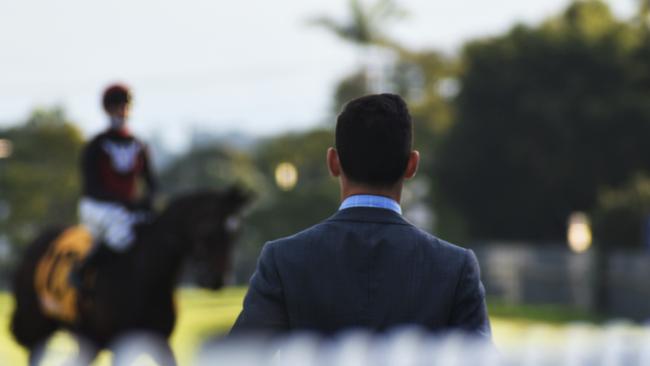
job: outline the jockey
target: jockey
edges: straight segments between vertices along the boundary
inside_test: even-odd
[[[106,130],[93,138],[84,148],[81,167],[82,173],[83,191],[79,206],[79,214],[81,222],[90,232],[94,240],[93,248],[88,256],[79,266],[73,275],[73,283],[80,285],[84,275],[89,268],[98,266],[114,254],[126,251],[131,245],[135,238],[133,227],[143,215],[137,211],[150,211],[156,189],[156,182],[152,173],[149,156],[145,145],[130,133],[126,125],[128,119],[131,102],[131,93],[127,85],[115,84],[108,87],[103,94],[102,103],[110,124]],[[138,183],[141,179],[145,184],[144,194],[137,196]]]

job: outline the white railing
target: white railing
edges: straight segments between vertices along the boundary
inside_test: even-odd
[[[519,345],[500,350],[490,343],[456,334],[435,337],[413,329],[404,329],[380,336],[359,332],[348,333],[329,339],[324,339],[308,334],[295,335],[275,340],[261,338],[257,339],[223,340],[206,345],[198,357],[197,366],[219,365],[324,366],[498,366],[650,366],[650,328],[646,328],[623,325],[612,325],[601,328],[590,326],[574,325],[565,328],[557,338],[558,330],[547,331],[543,328],[532,329]]]
[[[180,365],[203,366],[221,365],[234,366],[499,366],[650,366],[650,327],[620,323],[599,327],[592,324],[561,326],[535,325],[528,330],[515,334],[516,340],[510,339],[503,345],[496,345],[457,333],[442,335],[431,335],[416,329],[402,329],[379,335],[359,331],[343,333],[333,337],[324,338],[311,334],[297,334],[276,338],[267,337],[223,338],[206,342],[194,357],[194,363],[185,361]],[[140,334],[127,337],[116,343],[111,359],[116,366],[168,365],[170,355],[161,349],[162,339]],[[47,357],[44,365],[70,365],[68,353],[49,355],[61,357]],[[0,358],[0,365],[5,365]]]

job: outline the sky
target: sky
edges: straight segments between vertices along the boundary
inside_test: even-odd
[[[126,82],[134,91],[134,103],[130,123],[134,131],[147,139],[157,139],[174,151],[187,146],[191,134],[199,132],[220,134],[238,132],[260,136],[312,127],[329,119],[333,89],[337,82],[360,64],[357,50],[324,30],[307,24],[309,19],[323,15],[345,20],[348,0],[248,0],[230,1],[208,0],[56,0],[0,0],[0,127],[23,121],[35,107],[62,106],[87,137],[107,126],[100,104],[100,95],[105,86],[114,81]],[[438,49],[453,55],[466,40],[503,33],[517,22],[534,24],[561,11],[570,0],[397,0],[398,4],[408,12],[408,16],[388,28],[387,33],[409,47],[416,49]],[[630,17],[636,9],[636,0],[608,0],[617,16]]]

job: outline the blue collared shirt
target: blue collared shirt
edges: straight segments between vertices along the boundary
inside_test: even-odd
[[[399,203],[387,197],[375,195],[352,195],[345,199],[340,206],[339,210],[355,207],[368,207],[381,208],[391,210],[401,215],[402,211]]]

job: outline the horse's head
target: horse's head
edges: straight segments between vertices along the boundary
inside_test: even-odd
[[[251,195],[236,185],[224,191],[204,191],[190,194],[181,198],[177,203],[171,205],[178,207],[178,216],[175,222],[180,223],[181,235],[183,239],[186,252],[189,256],[189,264],[188,273],[200,286],[217,289],[223,286],[225,276],[231,265],[231,249],[239,227],[239,215],[243,207],[250,200]]]

